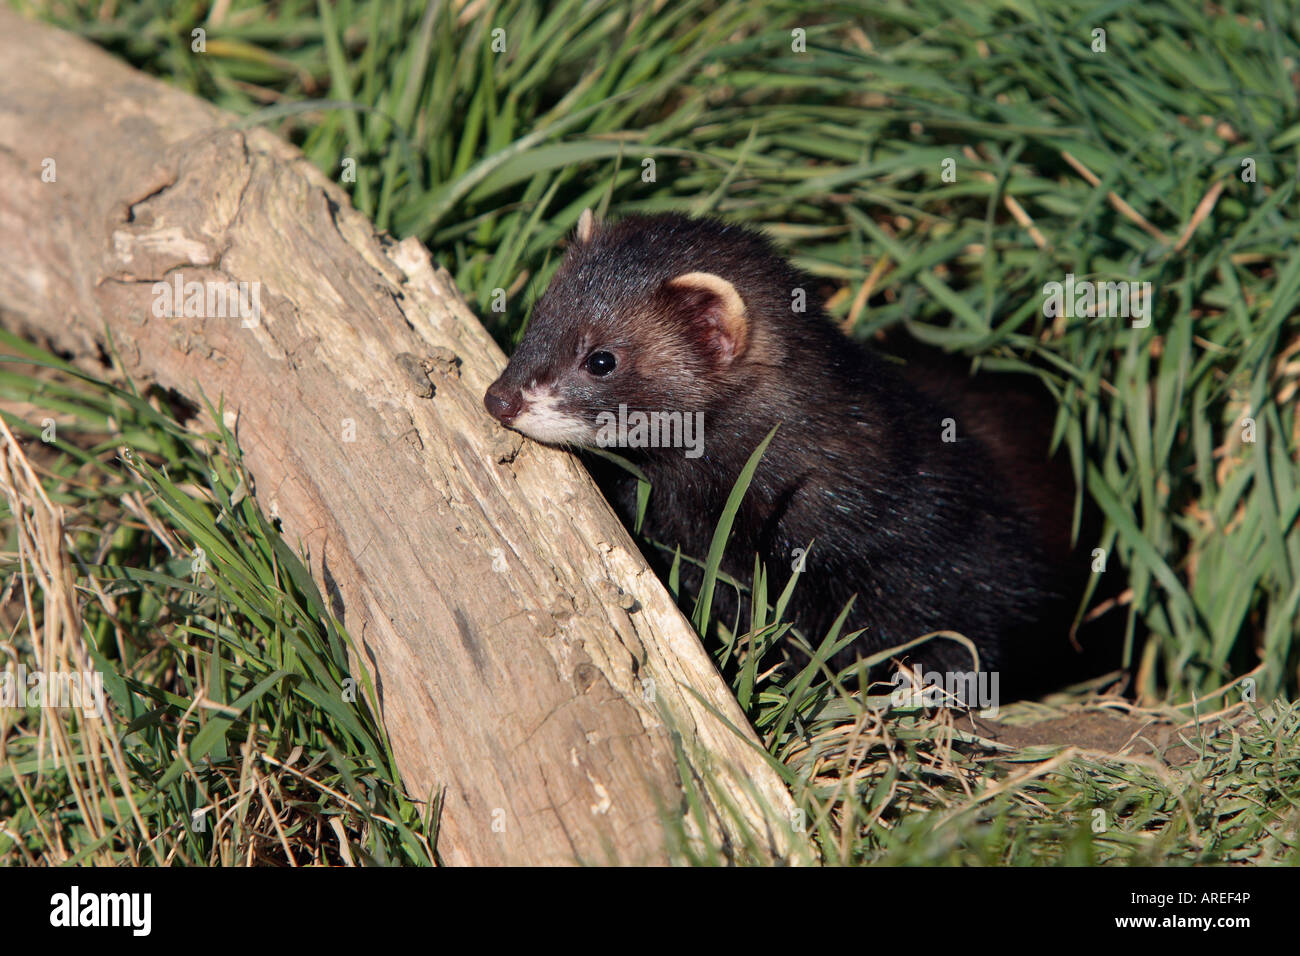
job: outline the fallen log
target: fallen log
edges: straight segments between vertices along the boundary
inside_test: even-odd
[[[800,839],[789,832],[793,803],[701,644],[579,465],[569,456],[502,431],[481,408],[481,396],[505,358],[421,244],[379,236],[340,189],[289,145],[262,129],[239,129],[235,117],[130,69],[84,41],[0,8],[0,310],[4,325],[88,360],[110,337],[134,380],[226,403],[260,506],[276,513],[371,667],[404,783],[412,796],[444,795],[438,852],[453,864],[654,863],[668,860],[667,832],[688,820],[685,789],[699,786],[714,837],[734,847],[748,836],[759,859],[803,858]]]

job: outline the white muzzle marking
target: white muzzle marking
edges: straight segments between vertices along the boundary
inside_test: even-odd
[[[591,426],[580,418],[559,409],[559,399],[551,387],[526,387],[521,393],[525,405],[524,410],[511,422],[511,427],[536,440],[550,444],[570,444],[588,446],[594,443],[594,432]]]

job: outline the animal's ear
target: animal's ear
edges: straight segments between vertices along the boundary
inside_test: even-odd
[[[694,332],[700,343],[721,367],[729,365],[744,352],[749,342],[749,320],[743,300],[732,283],[714,273],[692,272],[669,280],[664,287],[672,312]]]
[[[576,234],[577,241],[582,244],[588,243],[594,234],[597,224],[593,213],[590,208],[586,208],[580,215],[577,225]]]

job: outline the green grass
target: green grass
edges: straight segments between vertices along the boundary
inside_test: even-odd
[[[773,754],[798,770],[795,790],[830,861],[1149,861],[1295,858],[1294,714],[1283,701],[1297,694],[1300,515],[1300,223],[1298,215],[1300,12],[1285,4],[1019,2],[681,3],[653,11],[635,4],[516,1],[475,5],[405,3],[53,4],[20,2],[145,69],[286,136],[334,178],[354,160],[353,201],[382,227],[426,241],[507,348],[557,263],[556,247],[588,204],[616,214],[669,209],[713,213],[766,228],[818,282],[834,317],[862,338],[891,328],[968,357],[975,367],[1039,376],[1060,402],[1057,430],[1082,485],[1106,515],[1107,574],[1123,576],[1142,701],[1183,706],[1251,672],[1263,720],[1198,745],[1199,762],[1174,784],[1138,767],[1077,758],[986,800],[972,795],[1005,773],[977,743],[960,759],[926,734],[941,715],[883,715],[845,696],[825,672],[764,674],[782,625],[776,610],[737,635],[702,613],[696,621],[735,675],[738,696]],[[1154,309],[1149,328],[1097,317],[1056,321],[1043,315],[1043,285],[1066,277],[1152,282]],[[817,781],[805,743],[857,723],[874,729],[858,754],[869,770]],[[306,582],[281,576],[301,611],[293,621],[327,643],[344,640],[310,602]],[[244,629],[237,653],[259,657],[267,677],[281,667],[282,637]],[[1090,824],[1103,792],[1124,807],[1129,836],[1098,839]],[[152,439],[156,474],[194,453],[174,429]],[[367,826],[393,860],[421,858],[406,832]],[[166,497],[153,475],[116,472],[109,489],[136,487]],[[305,704],[297,734],[332,733],[343,732]],[[393,787],[382,761],[359,743],[343,751]],[[420,834],[413,811],[396,796],[385,816]],[[210,610],[211,655],[236,654]],[[188,509],[176,502],[157,519],[181,535]],[[210,509],[220,514],[224,492],[194,479]],[[276,610],[232,607],[225,612],[279,621]],[[196,674],[214,665],[195,648],[186,666]],[[193,28],[206,29],[207,52],[190,52]],[[807,53],[791,52],[794,27],[806,30]],[[506,29],[504,53],[490,49],[494,28]],[[1095,28],[1106,30],[1106,52],[1092,51]],[[169,634],[171,654],[188,644],[183,631]],[[108,491],[76,506],[107,508]],[[132,566],[156,570],[146,549]],[[296,685],[283,678],[261,700]],[[138,612],[158,617],[159,598]]]

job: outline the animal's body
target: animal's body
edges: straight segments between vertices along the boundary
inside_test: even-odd
[[[957,630],[976,642],[983,668],[1008,672],[1022,689],[1030,672],[1051,666],[1066,645],[1072,570],[1068,532],[1073,494],[1068,475],[1048,463],[1046,437],[1024,417],[1021,393],[1002,403],[961,377],[922,368],[910,374],[837,330],[814,299],[812,283],[753,231],[714,220],[660,214],[598,225],[585,213],[574,244],[536,309],[510,364],[485,397],[485,407],[503,423],[543,442],[589,448],[600,444],[601,424],[632,411],[703,414],[703,454],[677,448],[612,448],[642,469],[653,485],[644,531],[649,537],[703,559],[728,494],[752,452],[775,425],[779,426],[744,498],[722,566],[733,577],[748,582],[757,552],[773,578],[769,594],[779,593],[802,549],[809,549],[789,612],[814,645],[850,599],[855,598],[847,626],[867,629],[845,656],[865,654],[938,630]],[[970,655],[956,643],[938,639],[907,654],[929,669],[969,671]],[[634,479],[612,467],[598,477],[627,520],[635,510]]]

